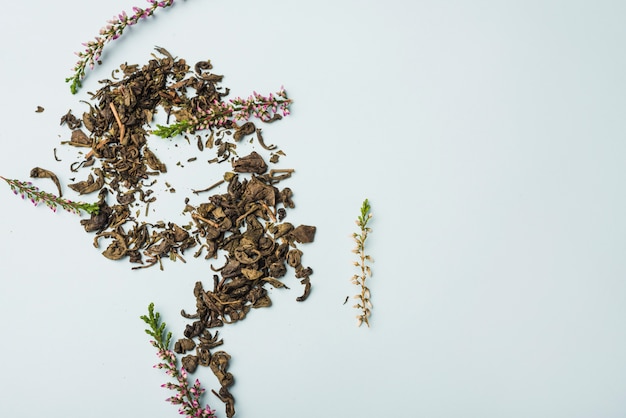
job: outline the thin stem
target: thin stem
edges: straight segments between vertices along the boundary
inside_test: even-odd
[[[372,231],[367,225],[372,216],[370,212],[371,208],[368,199],[365,199],[362,205],[359,216],[356,222],[360,229],[360,233],[354,233],[353,237],[357,245],[353,251],[358,255],[359,260],[353,264],[360,269],[360,274],[353,275],[352,282],[360,287],[360,293],[354,297],[359,301],[353,306],[362,312],[356,317],[358,321],[357,325],[360,326],[364,323],[369,327],[369,318],[371,314],[372,305],[370,299],[370,291],[366,284],[367,277],[371,277],[372,273],[368,263],[372,261],[371,257],[365,253],[365,245],[368,235]]]
[[[122,123],[116,108],[113,102],[110,102],[109,104],[113,114],[115,118],[118,125],[119,131],[119,139],[121,144],[124,144],[125,128],[125,127]]]
[[[133,7],[134,14],[130,16],[124,11],[117,16],[107,22],[109,24],[100,30],[100,34],[93,40],[82,44],[87,48],[83,51],[75,53],[80,58],[73,69],[74,75],[65,79],[70,83],[71,93],[76,94],[82,85],[82,81],[86,74],[86,68],[94,69],[95,62],[100,62],[100,58],[105,44],[120,37],[126,28],[135,24],[142,19],[152,16],[158,8],[165,8],[171,6],[175,0],[147,0],[151,5],[145,10],[138,7]]]
[[[162,361],[153,367],[164,370],[169,376],[176,380],[177,383],[168,382],[160,386],[171,390],[175,390],[178,394],[171,396],[166,400],[173,404],[180,405],[179,414],[184,414],[188,417],[211,418],[215,418],[215,411],[211,409],[208,405],[202,408],[199,401],[201,396],[205,391],[198,378],[190,388],[188,381],[188,374],[184,367],[178,368],[176,355],[169,349],[172,335],[170,331],[165,334],[166,324],[160,320],[160,314],[154,311],[154,305],[152,302],[148,307],[148,315],[142,315],[140,318],[151,328],[144,331],[155,339],[150,342],[157,350],[157,355]]]
[[[28,198],[35,206],[42,202],[48,207],[55,212],[58,207],[59,207],[71,213],[80,214],[80,211],[84,211],[90,214],[94,213],[98,213],[99,207],[96,203],[74,202],[43,191],[42,191],[31,183],[13,179],[8,179],[4,177],[0,176],[0,178],[8,183],[12,191],[17,195],[19,194],[24,199]]]
[[[196,109],[195,113],[190,120],[182,120],[167,126],[157,125],[157,129],[153,130],[153,134],[163,138],[169,138],[184,133],[193,133],[200,130],[219,128],[230,126],[239,121],[248,121],[252,116],[268,123],[291,114],[289,108],[293,101],[288,98],[283,86],[277,93],[264,96],[254,91],[247,99],[237,98],[231,100],[227,103],[215,101],[206,109]]]

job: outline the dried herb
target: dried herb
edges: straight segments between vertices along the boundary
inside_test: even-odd
[[[227,141],[230,135],[236,141],[255,133],[261,142],[260,131],[249,120],[239,126],[236,120],[248,118],[252,107],[259,105],[263,99],[275,102],[276,110],[282,105],[285,114],[290,101],[282,88],[278,95],[265,98],[255,93],[249,103],[235,98],[241,111],[226,115],[223,111],[233,106],[222,102],[228,90],[218,86],[223,76],[210,73],[211,65],[207,60],[195,64],[193,74],[184,59],[176,58],[163,48],[156,47],[159,54],[142,67],[124,64],[120,68],[124,75],[121,79],[101,81],[102,87],[92,95],[92,103],[79,119],[69,111],[61,118],[61,124],[67,124],[71,131],[71,138],[66,144],[76,147],[90,148],[83,161],[70,167],[74,172],[84,167],[93,167],[87,178],[68,186],[81,195],[107,190],[99,201],[100,212],[82,223],[88,232],[99,232],[98,238],[113,241],[103,254],[106,258],[119,259],[129,258],[131,262],[143,264],[140,269],[162,263],[162,259],[183,260],[183,251],[196,245],[199,241],[196,236],[181,240],[173,238],[169,229],[163,224],[138,223],[131,215],[131,206],[141,202],[147,206],[156,201],[146,183],[149,178],[167,172],[167,167],[148,146],[149,126],[154,114],[162,109],[169,115],[173,115],[183,124],[188,120],[202,120],[202,126],[195,124],[195,128],[207,129],[210,135],[205,148],[216,150],[216,162],[224,162],[233,155],[237,144]],[[247,200],[254,200],[256,195],[267,198],[275,192],[268,186],[290,176],[293,170],[270,170],[265,189],[256,179],[251,182],[253,186],[247,189]],[[268,170],[260,154],[254,153],[232,161],[233,172],[263,174]],[[279,192],[287,208],[292,206],[290,199],[283,190]],[[116,195],[117,204],[111,207],[106,197],[110,193]],[[258,116],[266,121],[265,110],[259,110]],[[275,199],[258,204],[271,205],[279,201]],[[196,221],[202,217],[196,212],[192,217]],[[212,243],[202,247],[215,249],[216,245]],[[275,221],[277,208],[271,214]],[[176,190],[168,185],[169,192]]]
[[[98,193],[97,204],[75,203],[61,199],[61,185],[54,173],[37,167],[31,171],[31,176],[50,178],[58,187],[59,197],[41,192],[29,183],[5,179],[16,193],[21,192],[35,203],[43,201],[54,209],[57,205],[72,211],[86,210],[91,216],[80,221],[86,232],[94,234],[93,244],[109,260],[128,260],[138,269],[159,265],[163,270],[163,260],[186,262],[186,250],[196,247],[193,257],[209,260],[226,259],[220,268],[207,264],[214,272],[212,290],[205,290],[201,280],[194,285],[195,313],[180,313],[192,320],[170,352],[171,333],[165,334],[165,326],[150,304],[148,316],[141,317],[150,327],[148,332],[162,362],[157,365],[178,381],[163,386],[179,392],[167,400],[180,406],[181,415],[213,417],[211,408],[199,409],[198,399],[203,390],[197,381],[191,388],[187,382],[187,372],[192,373],[200,366],[209,367],[218,379],[221,388],[215,394],[224,402],[227,418],[235,415],[235,399],[229,390],[235,379],[228,369],[231,357],[225,350],[214,351],[224,343],[214,328],[243,320],[252,309],[272,306],[267,287],[290,289],[282,280],[290,269],[304,288],[296,301],[305,301],[310,294],[312,269],[303,265],[303,252],[298,246],[314,241],[316,227],[284,222],[288,209],[295,207],[292,190],[287,187],[279,189],[278,184],[292,176],[294,169],[269,169],[262,155],[256,152],[237,156],[247,142],[256,139],[263,150],[272,151],[272,164],[285,154],[274,145],[266,145],[260,129],[249,119],[256,118],[268,124],[288,115],[291,102],[284,89],[265,97],[256,92],[247,99],[224,100],[229,91],[219,85],[224,76],[212,73],[211,61],[200,61],[191,68],[184,59],[176,58],[163,48],[157,47],[155,55],[144,66],[123,64],[118,71],[122,76],[100,81],[101,86],[91,97],[81,117],[76,117],[70,109],[59,121],[70,129],[69,140],[62,143],[79,149],[80,160],[71,164],[69,169],[80,179],[67,186],[78,194]],[[205,131],[206,136],[196,135],[195,144],[199,152],[215,152],[215,157],[208,162],[231,163],[222,180],[205,189],[192,191],[197,195],[224,184],[226,190],[192,204],[187,197],[183,213],[190,217],[190,223],[182,226],[168,221],[141,222],[138,206],[143,205],[146,211],[156,200],[152,188],[158,177],[168,172],[166,165],[148,145],[151,134],[168,137]],[[149,1],[153,6],[150,12],[137,9],[132,19],[122,15],[103,32],[103,37],[89,44],[77,67],[75,76],[67,80],[75,93],[84,74],[84,67],[96,61],[104,43],[120,35],[126,25],[173,3]],[[172,124],[151,129],[154,115],[160,111],[177,120]],[[183,367],[179,371],[175,352],[180,354]],[[166,181],[167,191],[174,192],[175,188]]]
[[[183,316],[194,321],[185,328],[185,338],[178,341],[177,346],[182,350],[186,347],[195,348],[196,353],[186,356],[188,363],[195,368],[199,365],[211,367],[222,386],[217,395],[226,405],[227,416],[231,417],[235,413],[234,405],[235,401],[229,389],[233,382],[232,376],[225,371],[230,357],[223,351],[211,354],[211,349],[216,346],[216,336],[212,338],[211,329],[245,319],[251,309],[271,306],[271,301],[265,285],[289,289],[281,280],[286,274],[289,267],[295,269],[295,275],[304,287],[303,294],[296,299],[303,302],[311,292],[310,276],[313,272],[310,267],[304,267],[301,262],[302,252],[296,244],[313,242],[316,230],[313,226],[302,225],[295,227],[290,223],[278,221],[276,217],[279,209],[285,211],[285,197],[289,197],[288,205],[293,208],[292,194],[279,190],[275,185],[279,180],[272,174],[255,174],[265,165],[260,154],[253,153],[232,162],[233,167],[252,174],[248,179],[241,179],[242,173],[225,176],[228,186],[227,193],[212,195],[207,202],[195,207],[188,204],[187,209],[195,223],[194,233],[201,245],[196,257],[206,250],[206,259],[217,258],[219,251],[226,251],[225,262],[221,267],[212,267],[218,274],[214,275],[212,290],[206,290],[201,282],[197,281],[194,291],[196,302],[195,313],[181,312]],[[191,343],[196,337],[198,342]]]
[[[138,7],[133,7],[133,14],[129,17],[125,11],[109,20],[107,26],[102,28],[99,35],[93,40],[83,44],[86,47],[85,50],[77,53],[79,60],[73,69],[74,73],[72,77],[67,77],[65,81],[70,83],[70,89],[73,94],[77,93],[85,76],[86,67],[93,69],[96,62],[100,63],[100,57],[105,44],[120,37],[127,26],[131,26],[137,23],[142,19],[152,16],[158,8],[165,8],[171,6],[175,0],[146,0],[152,5],[146,9],[142,9]]]
[[[257,139],[262,147],[269,150],[276,149],[273,145],[268,147],[264,142],[259,130],[252,123],[247,122],[250,118],[255,117],[266,123],[270,123],[290,114],[289,107],[293,101],[287,97],[286,91],[282,87],[275,95],[271,93],[267,97],[255,92],[246,99],[238,98],[229,100],[229,102],[215,101],[204,102],[200,108],[195,109],[191,112],[179,112],[177,116],[177,122],[167,126],[157,125],[157,129],[152,132],[156,135],[165,138],[172,137],[184,133],[193,133],[200,130],[220,128],[237,128],[233,138],[237,141],[250,134],[257,133]],[[246,121],[242,126],[236,126],[237,121]]]
[[[31,170],[30,175],[31,178],[48,178],[52,180],[56,186],[58,191],[58,196],[62,198],[62,192],[60,183],[57,176],[52,172],[48,170],[43,169],[39,167],[36,167]]]
[[[370,255],[365,254],[365,245],[368,235],[372,230],[367,225],[372,216],[370,212],[371,208],[369,201],[365,199],[362,204],[359,217],[357,219],[356,223],[359,227],[360,233],[353,233],[353,238],[356,243],[356,246],[353,251],[358,256],[359,260],[354,262],[354,265],[360,269],[359,273],[352,276],[352,283],[360,287],[360,293],[353,297],[359,301],[353,307],[361,311],[357,318],[359,327],[363,322],[369,327],[369,318],[371,315],[372,304],[370,300],[370,291],[366,284],[366,279],[372,276],[372,272],[368,263],[373,261]]]
[[[176,395],[167,398],[167,401],[175,405],[180,405],[179,409],[179,413],[188,417],[209,418],[215,418],[215,412],[207,404],[203,409],[200,403],[201,396],[205,391],[200,382],[197,378],[192,386],[189,385],[187,372],[184,366],[178,370],[178,363],[176,355],[170,350],[171,332],[165,334],[166,324],[160,320],[160,314],[154,311],[154,305],[152,302],[148,307],[148,315],[142,315],[140,318],[150,327],[144,331],[153,338],[150,342],[157,350],[157,355],[161,361],[154,367],[160,369],[165,369],[166,374],[177,381],[175,383],[169,382],[160,386],[170,390],[177,391]]]
[[[14,194],[21,195],[22,199],[28,199],[36,206],[42,202],[51,209],[56,212],[57,207],[60,207],[65,210],[79,215],[81,210],[91,214],[97,214],[99,210],[99,206],[95,204],[80,202],[73,202],[40,190],[30,182],[25,182],[17,180],[4,178],[1,175],[0,178],[7,182]]]

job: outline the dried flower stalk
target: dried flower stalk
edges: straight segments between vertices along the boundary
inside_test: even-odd
[[[353,251],[358,257],[358,261],[354,261],[354,265],[360,269],[359,273],[352,276],[352,283],[360,287],[361,292],[353,297],[359,301],[353,307],[360,310],[360,314],[357,317],[357,326],[361,326],[364,322],[369,327],[369,318],[371,314],[372,304],[370,300],[370,291],[366,284],[366,279],[372,276],[372,272],[368,263],[373,261],[370,255],[365,254],[365,243],[369,233],[372,231],[367,225],[372,216],[370,212],[371,207],[367,198],[362,203],[359,216],[356,222],[360,229],[360,233],[353,233],[353,238],[357,245]]]
[[[160,314],[154,311],[154,305],[152,302],[148,307],[148,316],[144,315],[140,317],[151,328],[144,331],[155,339],[149,342],[158,350],[157,355],[162,361],[153,367],[160,369],[165,369],[165,373],[177,381],[175,383],[169,382],[160,386],[175,391],[176,394],[165,400],[175,405],[180,405],[179,410],[179,414],[191,418],[215,418],[215,412],[207,404],[203,409],[200,403],[200,397],[205,391],[198,379],[196,379],[193,385],[189,387],[188,374],[184,367],[178,369],[176,355],[169,349],[172,335],[170,331],[165,334],[166,323],[160,321]]]
[[[197,109],[191,120],[183,120],[166,126],[158,125],[152,133],[163,138],[169,138],[184,133],[193,133],[197,131],[228,126],[230,121],[247,121],[253,116],[264,122],[272,122],[290,114],[289,107],[293,101],[287,97],[285,89],[281,86],[280,90],[274,94],[270,93],[268,97],[255,92],[246,99],[239,98],[232,99],[227,102],[214,101],[207,110]]]
[[[98,213],[99,206],[95,203],[75,202],[57,196],[40,190],[30,182],[26,182],[13,179],[8,179],[4,177],[0,176],[0,179],[2,179],[8,183],[11,189],[16,195],[20,194],[23,200],[27,198],[36,206],[42,202],[48,207],[55,212],[59,206],[60,207],[65,210],[72,213],[79,214],[81,210],[90,214],[94,213]]]
[[[70,89],[73,94],[77,93],[82,85],[82,81],[85,76],[86,67],[93,69],[96,62],[100,62],[100,58],[105,44],[120,37],[127,26],[131,26],[143,19],[152,16],[158,8],[165,8],[171,6],[175,0],[146,0],[151,4],[146,10],[138,7],[133,7],[134,14],[130,16],[124,11],[117,16],[109,20],[107,25],[100,30],[100,34],[93,40],[82,44],[86,50],[75,53],[80,59],[73,68],[74,76],[66,78],[65,82],[70,82]]]

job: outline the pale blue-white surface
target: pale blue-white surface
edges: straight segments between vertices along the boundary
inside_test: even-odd
[[[291,222],[318,225],[316,243],[304,246],[304,263],[314,269],[312,294],[304,304],[295,301],[301,290],[295,278],[288,279],[289,290],[272,289],[273,307],[252,312],[245,321],[221,330],[237,383],[232,389],[240,417],[605,418],[626,416],[626,203],[624,188],[626,68],[626,3],[617,0],[523,1],[269,1],[179,0],[104,49],[103,64],[88,74],[83,90],[73,97],[63,79],[70,76],[76,52],[113,16],[138,4],[125,0],[95,1],[13,1],[3,6],[1,83],[2,141],[0,176],[25,179],[34,165],[55,170],[67,185],[72,153],[58,143],[68,137],[58,118],[69,109],[82,114],[88,94],[122,62],[144,64],[157,44],[191,63],[210,58],[234,97],[276,91],[283,84],[294,102],[292,116],[262,129],[267,142],[278,144],[286,153],[280,165],[297,169],[290,182],[297,208],[288,215]],[[138,318],[152,301],[178,337],[186,324],[179,309],[194,310],[193,285],[197,279],[211,285],[208,262],[166,263],[165,270],[131,271],[128,263],[114,263],[101,256],[74,216],[31,207],[1,185],[0,303],[3,375],[0,381],[0,417],[174,417],[177,409],[165,403],[164,376],[151,367],[157,359]],[[371,329],[355,328],[355,311],[342,301],[357,290],[350,284],[354,222],[363,198],[370,198],[374,215],[369,250],[375,260],[370,287],[374,306]],[[175,162],[198,154],[194,146],[152,139],[169,168],[175,196],[160,192],[154,215],[166,219],[177,217],[190,189],[208,186],[223,172],[202,162],[180,169]],[[196,374],[209,387],[217,387],[209,369]],[[221,403],[210,395],[205,397],[224,417]],[[54,162],[52,150],[57,146],[62,163]]]

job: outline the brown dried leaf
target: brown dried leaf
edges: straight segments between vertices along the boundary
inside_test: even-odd
[[[316,226],[300,225],[293,230],[290,234],[297,242],[302,243],[309,243],[314,241],[316,230]]]
[[[58,190],[58,196],[62,198],[62,192],[60,183],[56,175],[52,172],[48,170],[43,169],[39,167],[36,167],[31,170],[30,175],[31,178],[49,178],[53,181],[56,186]]]
[[[257,153],[253,151],[252,153],[246,156],[240,158],[232,162],[233,170],[240,173],[249,173],[262,174],[267,171],[267,165],[261,156]]]
[[[89,175],[87,180],[68,185],[68,187],[82,195],[94,192],[100,190],[104,185],[104,176],[102,170],[99,168],[94,169],[94,174],[96,174],[97,178],[94,182],[93,174],[89,174]]]

